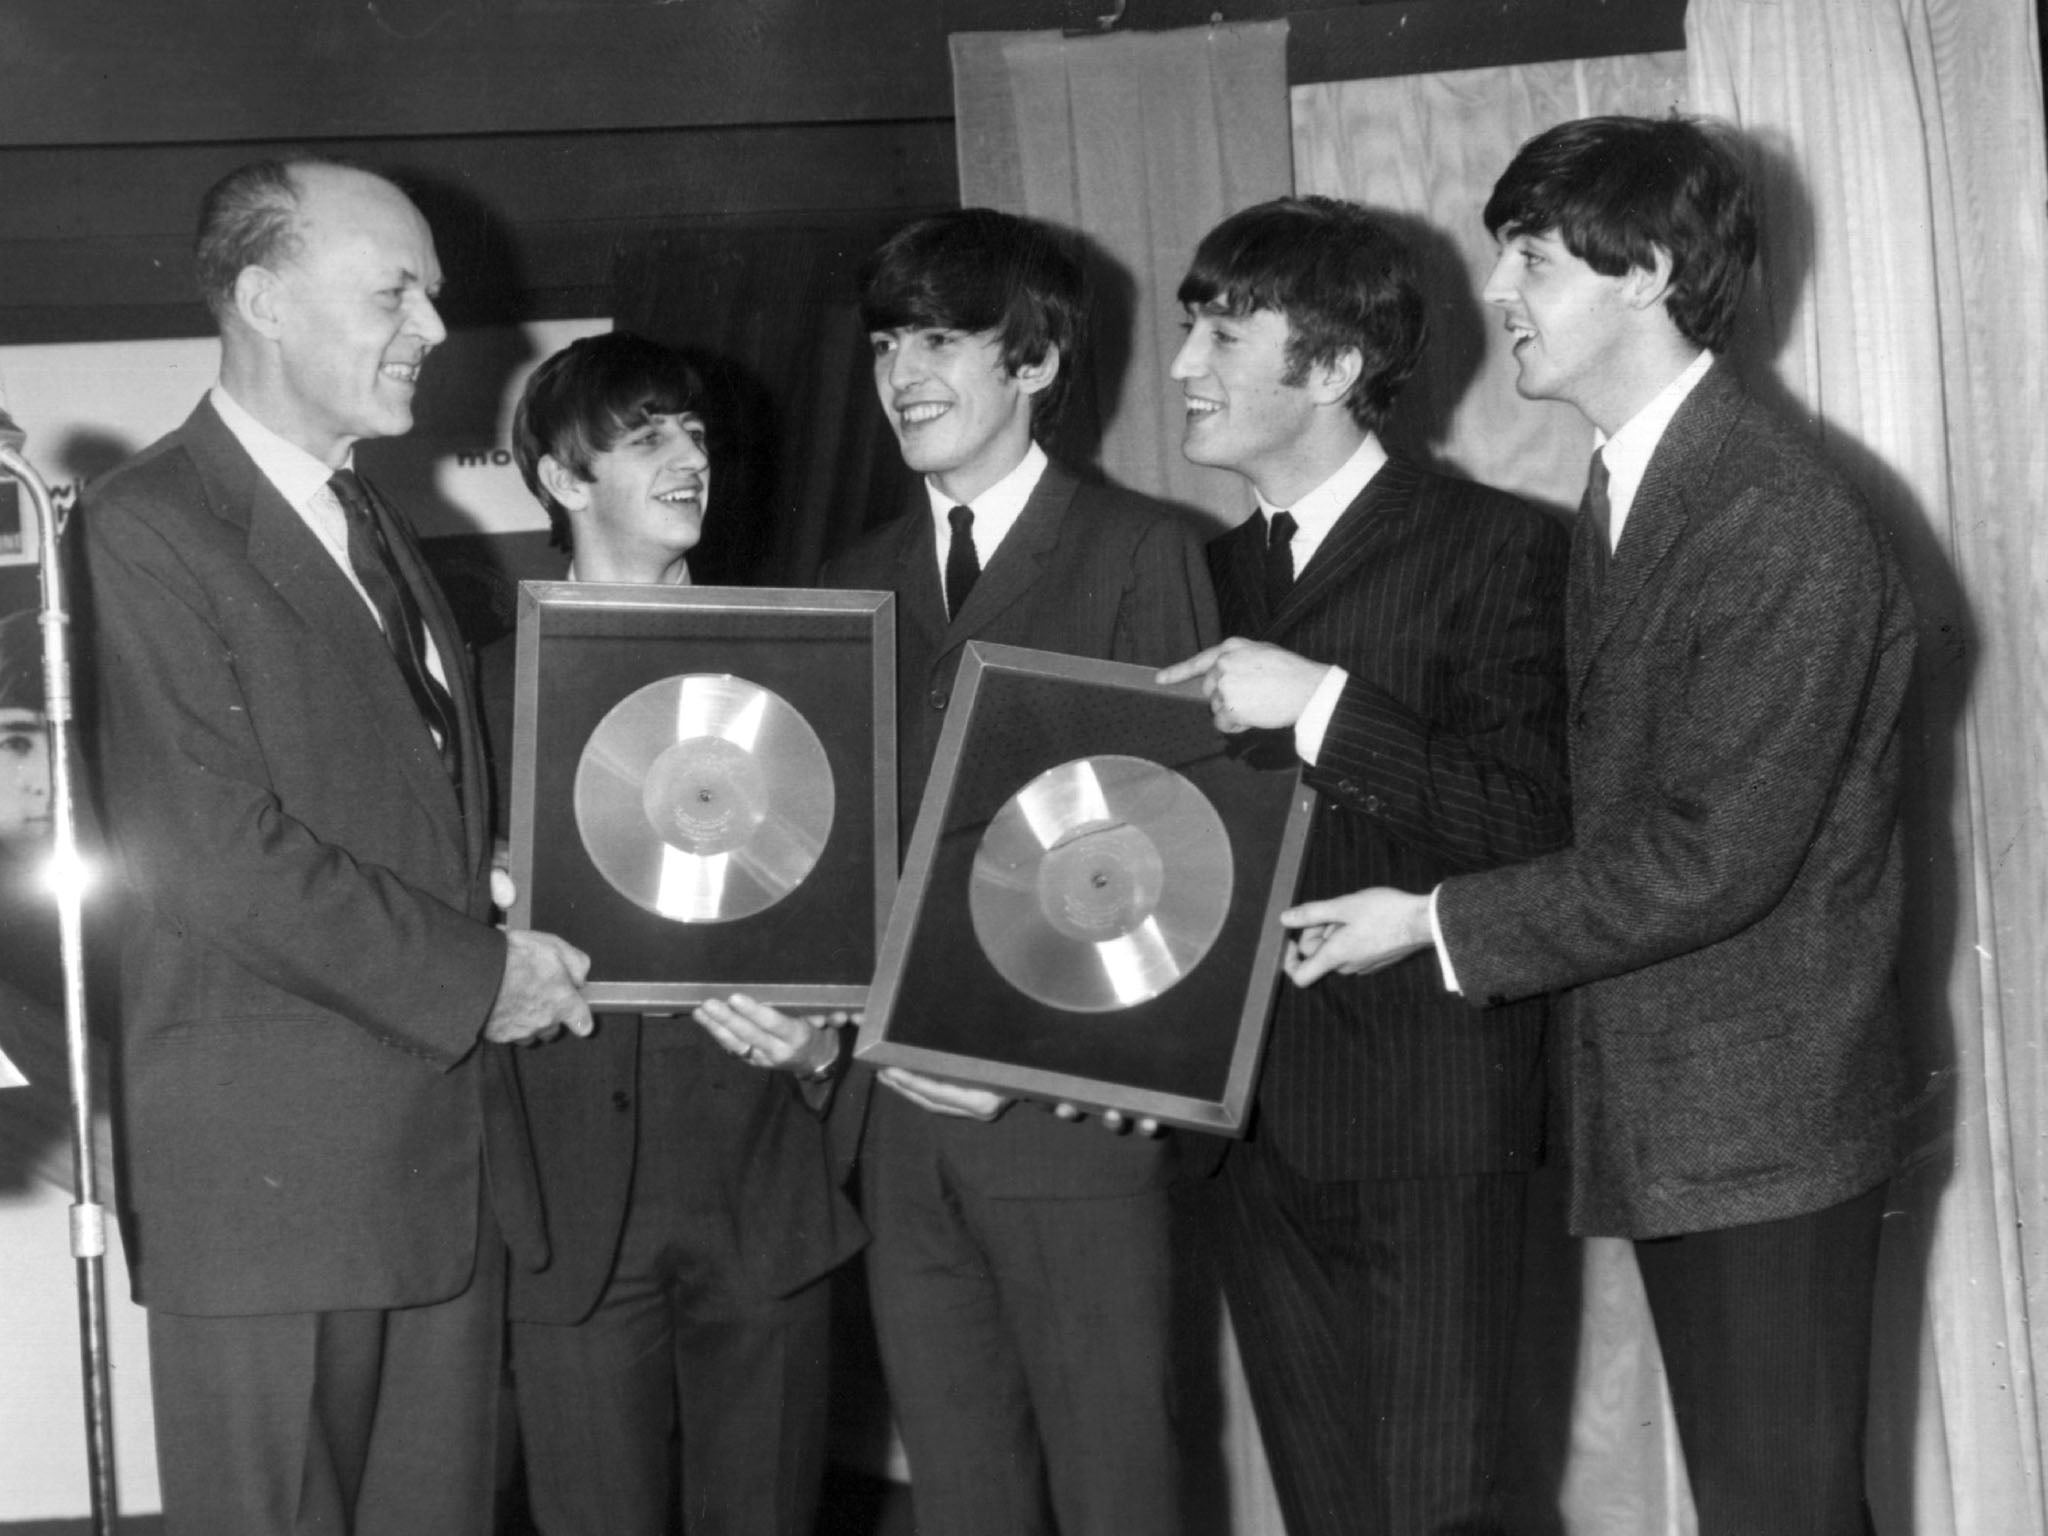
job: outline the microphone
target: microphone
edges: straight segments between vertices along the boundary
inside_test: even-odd
[[[45,715],[50,743],[51,860],[65,988],[64,1008],[75,1197],[70,1213],[71,1250],[76,1263],[93,1532],[112,1533],[116,1501],[112,1467],[112,1405],[104,1279],[106,1243],[105,1207],[100,1203],[93,1128],[91,1046],[86,1017],[81,899],[82,885],[71,774],[71,682],[64,586],[55,511],[47,485],[23,456],[26,433],[0,409],[0,472],[20,483],[39,520]]]

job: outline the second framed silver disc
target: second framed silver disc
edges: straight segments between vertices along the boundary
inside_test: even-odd
[[[970,913],[977,941],[995,969],[1014,987],[1040,1003],[1070,1011],[1097,1013],[1129,1008],[1162,994],[1194,969],[1222,931],[1233,891],[1233,860],[1225,823],[1204,795],[1182,775],[1140,758],[1103,754],[1064,763],[1032,779],[997,811],[983,837],[969,882]]]

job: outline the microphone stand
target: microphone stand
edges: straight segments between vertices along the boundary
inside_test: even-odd
[[[73,718],[68,626],[56,515],[47,485],[22,456],[25,434],[0,410],[0,473],[18,481],[35,507],[38,524],[45,709],[50,757],[53,846],[49,868],[58,908],[68,1066],[75,1200],[70,1209],[70,1240],[78,1288],[93,1536],[113,1536],[115,1515],[108,1338],[104,1280],[107,1222],[98,1195],[93,1135],[91,1049],[86,1023],[82,914],[83,867],[78,853],[76,812],[71,773]]]

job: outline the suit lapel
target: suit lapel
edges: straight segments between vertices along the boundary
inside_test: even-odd
[[[354,703],[388,740],[420,798],[440,811],[447,826],[461,826],[461,808],[432,739],[393,660],[381,630],[367,605],[305,522],[261,472],[207,403],[188,422],[188,443],[205,479],[217,496],[215,513],[246,529],[250,563],[306,625],[313,643],[326,647],[354,691]],[[454,667],[460,655],[436,628],[445,666]],[[308,707],[342,707],[341,700],[315,700]],[[437,613],[442,607],[437,595],[428,607]]]
[[[1046,562],[1057,541],[1079,484],[1074,475],[1049,462],[1017,519],[977,581],[960,613],[954,616],[945,634],[948,648],[989,630],[1005,612],[1026,598],[1038,582]]]
[[[916,508],[903,516],[895,551],[895,572],[890,584],[897,597],[900,622],[919,631],[926,647],[936,654],[945,644],[949,624],[940,580],[935,533],[927,499],[920,486]]]
[[[1342,588],[1351,572],[1390,537],[1413,511],[1422,482],[1420,471],[1405,461],[1391,456],[1334,524],[1304,569],[1300,570],[1277,611],[1269,616],[1262,638],[1272,640],[1290,631],[1325,599]],[[1261,588],[1261,573],[1249,568],[1249,581],[1254,592]],[[1245,541],[1252,546],[1249,559],[1254,567],[1260,558],[1254,541]],[[1262,594],[1254,599],[1255,607],[1264,607]]]
[[[1600,587],[1595,591],[1590,582],[1590,551],[1574,551],[1572,579],[1582,599],[1573,605],[1571,687],[1575,696],[1592,665],[1624,619],[1652,587],[1656,575],[1691,522],[1687,489],[1701,480],[1722,445],[1742,398],[1738,385],[1724,364],[1716,363],[1681,405],[1652,455]],[[1583,571],[1579,554],[1587,556]]]
[[[392,551],[442,662],[445,686],[454,703],[455,724],[460,736],[461,806],[483,806],[489,793],[481,731],[473,701],[466,659],[469,653],[445,597],[406,515],[372,487],[388,514],[386,522],[396,536]],[[471,866],[483,856],[487,817],[469,814],[464,820]],[[417,719],[419,712],[415,704],[411,713]]]
[[[1224,633],[1256,638],[1264,637],[1272,618],[1266,606],[1261,531],[1262,525],[1256,514],[1218,538],[1213,546],[1212,569],[1214,574]]]

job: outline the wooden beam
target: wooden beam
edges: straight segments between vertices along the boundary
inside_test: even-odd
[[[0,105],[0,143],[15,145],[268,141],[950,118],[949,33],[986,30],[1089,30],[1116,0],[431,0],[6,0],[0,11],[0,57],[8,61]],[[1117,26],[1130,31],[1290,17],[1290,77],[1299,82],[1682,47],[1682,0],[1368,0],[1126,0]]]
[[[1409,0],[1402,2],[1294,9],[1289,16],[1289,84],[1441,72],[1589,57],[1684,49],[1684,0]]]
[[[650,229],[831,219],[948,206],[958,198],[952,126],[944,120],[616,133],[498,135],[441,139],[380,139],[325,146],[404,180],[430,217],[449,277],[449,306],[455,313],[502,308],[513,294],[602,293],[614,245]],[[34,217],[0,225],[0,335],[11,341],[78,339],[97,334],[188,334],[207,326],[193,294],[190,249],[198,198],[210,183],[239,163],[288,146],[246,144],[0,149],[0,181],[14,207],[34,210]]]
[[[267,140],[679,126],[736,121],[798,122],[947,114],[946,55],[934,0],[693,0],[692,4],[585,6],[446,0],[359,0],[352,4],[243,0],[163,4],[116,0],[9,0],[1,30],[11,62],[0,108],[0,140],[14,144]]]
[[[0,11],[0,55],[8,64],[0,105],[0,144],[30,145],[313,139],[950,117],[951,97],[947,35],[962,30],[1060,28],[1067,0],[397,0],[6,0]]]

